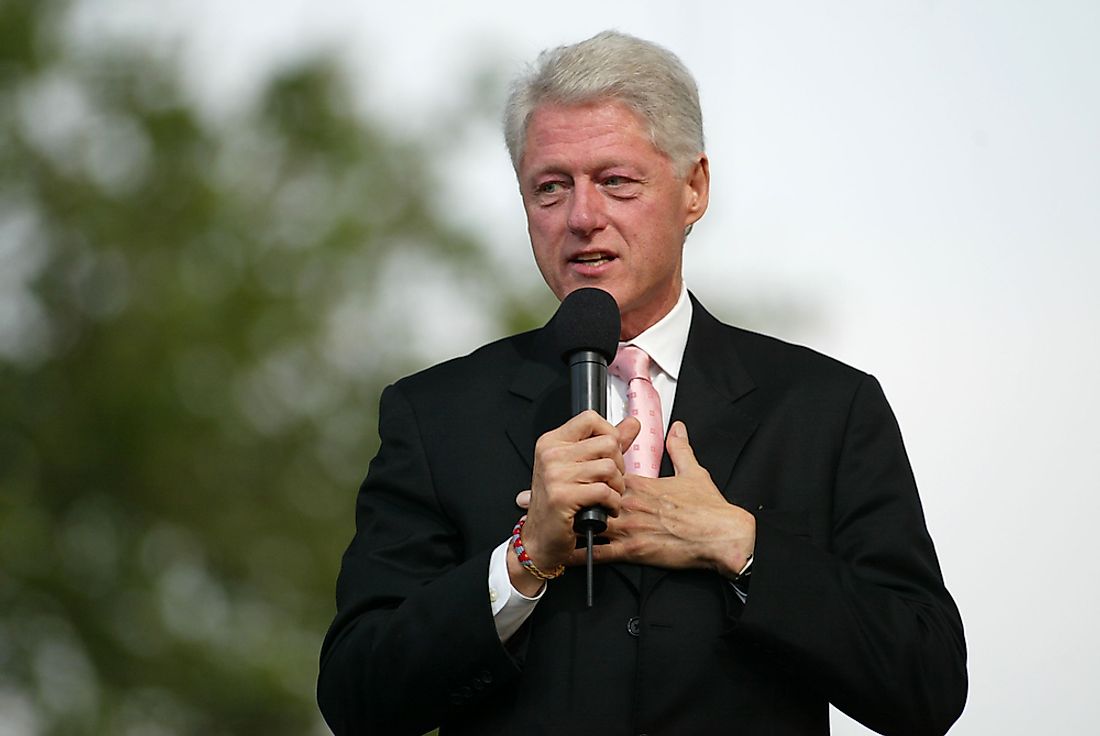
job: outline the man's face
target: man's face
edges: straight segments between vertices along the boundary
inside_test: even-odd
[[[622,313],[622,339],[632,338],[664,316],[676,304],[681,288],[681,263],[685,229],[701,217],[706,208],[710,177],[706,157],[701,154],[686,176],[678,176],[672,161],[652,145],[643,122],[620,102],[604,101],[578,106],[542,105],[533,113],[526,132],[526,146],[519,164],[518,176],[535,260],[547,284],[559,299],[581,287],[597,287],[612,293]]]

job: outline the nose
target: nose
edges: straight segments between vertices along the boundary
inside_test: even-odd
[[[571,231],[580,236],[586,237],[604,227],[606,223],[602,199],[595,184],[588,179],[575,181],[570,201],[567,224]]]

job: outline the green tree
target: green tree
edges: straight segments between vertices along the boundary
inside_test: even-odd
[[[472,297],[495,278],[480,245],[443,221],[431,198],[436,185],[426,151],[352,113],[339,71],[321,60],[278,74],[250,110],[230,121],[210,122],[182,95],[173,68],[132,47],[75,52],[62,32],[66,3],[0,2],[0,505],[0,712],[43,734],[303,734],[318,725],[313,693],[320,639],[332,613],[332,593],[340,554],[351,536],[353,493],[376,443],[374,410],[381,385],[413,364],[388,306],[414,288],[401,274],[426,270]],[[509,315],[507,328],[526,326],[528,316],[506,290],[486,311]]]
[[[433,162],[440,146],[460,143],[464,126],[500,88],[490,74],[473,81],[469,106],[439,119],[437,139],[413,141],[356,114],[340,70],[322,58],[276,74],[253,104],[231,119],[211,119],[181,92],[174,65],[137,46],[76,47],[64,33],[69,4],[63,0],[0,0],[0,725],[34,734],[304,734],[320,725],[313,698],[319,642],[329,621],[339,557],[351,536],[353,493],[376,446],[375,412],[381,386],[421,363],[393,310],[417,302],[421,318],[461,298],[502,334],[531,326],[549,315],[553,302],[545,288],[507,282],[478,242],[446,221]],[[781,313],[755,322],[791,322]],[[443,289],[450,299],[419,299]]]

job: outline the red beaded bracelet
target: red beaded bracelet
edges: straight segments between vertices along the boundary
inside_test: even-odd
[[[555,568],[548,572],[541,571],[530,558],[522,541],[521,532],[528,516],[522,515],[514,528],[511,539],[511,546],[523,568],[539,580],[549,580],[554,579],[562,575],[565,569],[564,565],[559,564]]]

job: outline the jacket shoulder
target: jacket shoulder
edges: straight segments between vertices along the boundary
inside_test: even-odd
[[[412,397],[427,392],[437,392],[440,386],[463,387],[467,389],[482,387],[497,386],[510,380],[518,365],[534,353],[538,345],[537,335],[541,331],[537,329],[502,338],[486,344],[465,355],[453,358],[423,369],[400,379],[394,385],[402,391]]]
[[[792,343],[767,335],[728,325],[723,325],[739,356],[751,374],[758,380],[768,376],[779,379],[796,377],[847,382],[852,381],[859,382],[868,376],[865,372],[809,347]]]
[[[756,386],[772,386],[777,388],[808,385],[820,388],[828,386],[852,389],[867,378],[868,374],[842,362],[810,348],[722,322],[711,314],[696,300],[688,351],[700,360],[717,359],[736,364],[733,370],[740,373]]]

